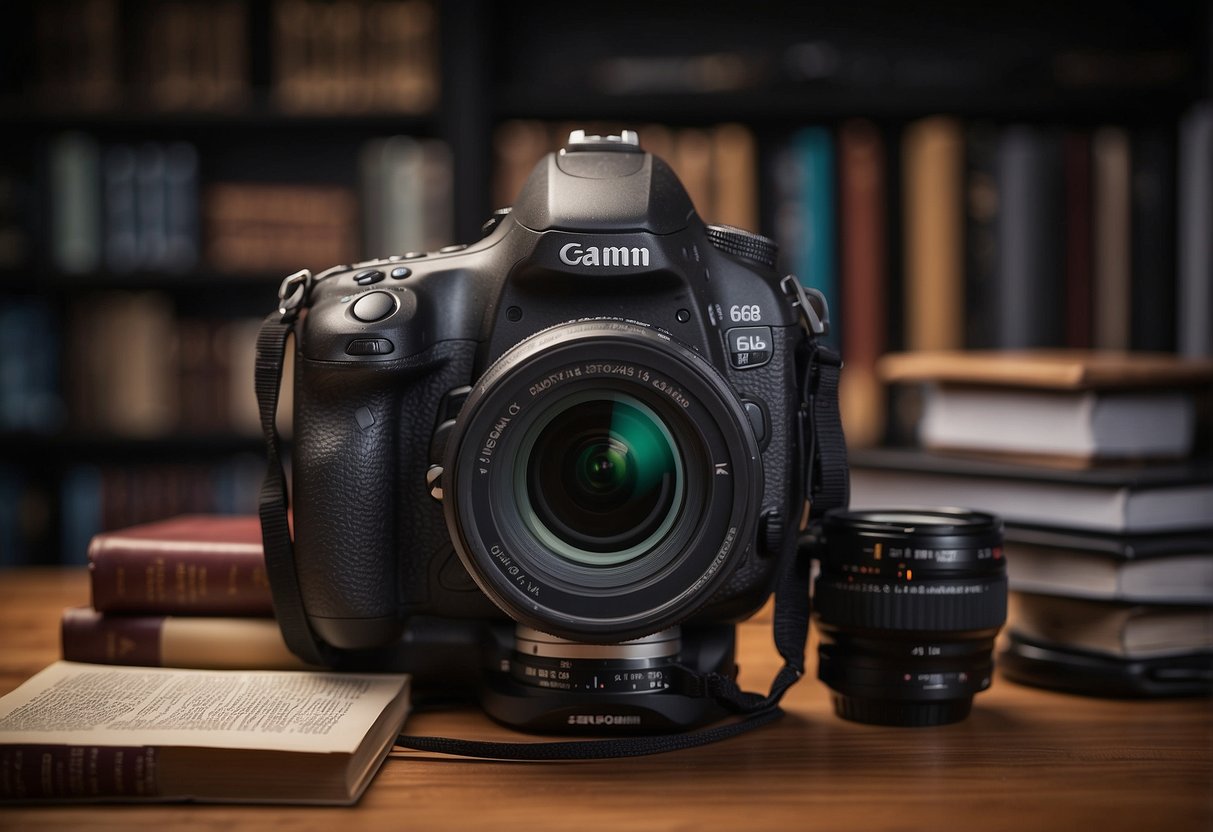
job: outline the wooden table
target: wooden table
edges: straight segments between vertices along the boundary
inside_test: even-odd
[[[432,757],[412,752],[394,752],[358,806],[351,808],[200,806],[93,806],[0,808],[0,830],[134,828],[227,830],[264,827],[287,830],[428,829],[616,830],[761,829],[784,830],[1047,830],[1213,830],[1213,702],[1206,700],[1142,702],[1097,700],[1038,691],[998,679],[991,690],[977,697],[972,717],[962,723],[933,729],[892,729],[851,724],[833,717],[825,687],[809,676],[787,696],[788,716],[771,726],[714,746],[645,758],[583,763],[501,763]],[[0,572],[0,694],[10,690],[58,656],[58,618],[61,607],[88,603],[87,579],[81,570]],[[739,654],[746,687],[765,690],[778,664],[767,622],[757,618],[741,627]],[[409,732],[487,738],[517,738],[473,710],[415,716],[408,725]]]

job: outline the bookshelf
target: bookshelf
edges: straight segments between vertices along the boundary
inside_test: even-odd
[[[1194,108],[1213,97],[1213,15],[1205,3],[901,4],[880,0],[830,5],[774,2],[738,12],[726,4],[671,2],[640,10],[582,9],[546,0],[509,7],[477,0],[170,0],[54,0],[5,4],[0,20],[0,339],[9,351],[0,358],[0,564],[79,562],[87,529],[149,518],[132,501],[182,466],[179,508],[253,511],[256,429],[239,391],[251,323],[270,308],[278,279],[295,268],[385,253],[410,234],[425,248],[472,239],[523,169],[571,123],[636,127],[701,189],[708,221],[738,221],[782,240],[786,269],[813,267],[827,287],[853,380],[844,398],[853,439],[867,443],[898,429],[870,368],[880,351],[907,346],[915,329],[906,309],[946,307],[951,336],[964,345],[989,336],[1004,263],[981,247],[1016,231],[1013,218],[973,209],[975,183],[985,183],[1026,217],[1038,196],[1005,194],[998,180],[1075,159],[1090,181],[1073,183],[1093,230],[1110,200],[1095,195],[1102,164],[1161,183],[1160,205],[1179,205],[1185,129]],[[1134,249],[1155,259],[1122,269],[1123,304],[1155,309],[1168,329],[1147,339],[1152,348],[1181,349],[1182,270],[1173,237],[1183,216],[1176,208]],[[1099,252],[1090,229],[1078,249],[1054,239],[1057,275],[1086,311],[1062,316],[1043,337],[1065,343],[1094,337]],[[950,278],[915,265],[917,205],[951,228],[956,265]],[[420,199],[437,223],[401,228],[374,182],[436,182]],[[149,203],[177,201],[180,216],[140,238],[138,222],[124,259],[113,251],[123,211],[139,216],[141,182]],[[952,194],[915,185],[921,163],[905,142],[931,125],[920,152],[955,181]],[[1118,216],[1129,230],[1157,216],[1129,191]],[[92,491],[107,475],[127,496],[126,514]],[[202,419],[181,390],[212,390],[195,401],[229,409]],[[1130,347],[1152,324],[1131,316],[1121,321]],[[94,397],[126,388],[130,407],[105,408]],[[502,147],[529,131],[531,149],[509,161]],[[160,365],[122,359],[139,343]],[[1133,283],[1154,262],[1169,273]],[[88,338],[98,328],[111,334],[108,348]],[[1006,149],[1006,135],[1022,136],[1019,152]],[[313,255],[291,257],[306,242]]]

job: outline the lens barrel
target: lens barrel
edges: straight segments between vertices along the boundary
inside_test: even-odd
[[[836,714],[846,719],[870,724],[922,726],[956,722],[968,716],[974,694],[988,687],[992,677],[994,640],[1006,617],[1007,583],[1000,519],[992,514],[950,508],[944,509],[830,511],[823,520],[819,574],[814,585],[814,606],[820,633],[818,676],[832,689]]]
[[[718,370],[695,351],[643,325],[609,319],[592,319],[557,325],[519,343],[494,362],[473,387],[447,444],[444,460],[444,504],[450,536],[465,567],[482,591],[515,621],[571,641],[604,644],[636,639],[685,621],[720,589],[734,572],[755,536],[763,482],[761,454],[743,404]]]

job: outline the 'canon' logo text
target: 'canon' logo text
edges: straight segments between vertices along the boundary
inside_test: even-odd
[[[615,267],[650,266],[650,253],[648,247],[638,247],[584,246],[579,243],[568,243],[561,247],[559,254],[561,261],[568,265]]]

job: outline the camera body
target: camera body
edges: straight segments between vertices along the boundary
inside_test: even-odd
[[[478,242],[330,269],[311,286],[306,313],[296,325],[293,484],[295,555],[299,597],[315,637],[339,651],[371,650],[396,642],[410,618],[510,619],[544,633],[586,644],[616,644],[684,623],[729,623],[748,617],[764,603],[796,550],[796,531],[803,507],[800,389],[807,337],[774,271],[774,243],[738,229],[706,226],[666,163],[640,150],[634,134],[590,138],[577,131],[565,149],[541,160],[510,211],[495,213]]]

